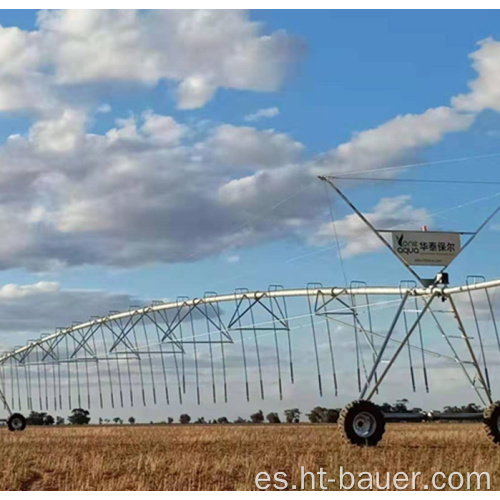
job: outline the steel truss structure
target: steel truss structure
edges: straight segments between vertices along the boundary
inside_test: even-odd
[[[442,286],[418,287],[412,282],[403,282],[397,287],[370,287],[361,282],[354,282],[348,287],[325,288],[320,284],[312,284],[302,289],[284,289],[275,285],[265,292],[240,289],[229,295],[206,294],[201,298],[190,299],[183,297],[168,303],[159,302],[121,312],[115,312],[64,328],[5,353],[0,358],[0,378],[3,388],[1,401],[9,412],[25,409],[56,410],[65,407],[121,407],[175,402],[182,403],[189,389],[194,387],[196,403],[202,402],[202,387],[209,386],[213,403],[228,401],[229,385],[241,382],[244,399],[250,400],[254,374],[258,379],[256,394],[263,400],[271,385],[281,399],[286,385],[293,384],[297,376],[296,366],[308,345],[313,355],[307,366],[316,372],[318,394],[338,395],[340,383],[338,369],[339,334],[334,332],[335,327],[354,340],[356,380],[361,399],[372,399],[403,350],[407,351],[412,389],[416,390],[416,364],[422,369],[425,390],[429,391],[428,363],[430,358],[440,358],[457,364],[483,404],[493,402],[486,346],[485,322],[493,326],[494,341],[500,353],[500,342],[491,290],[500,286],[500,280],[488,281],[472,276],[465,285],[456,287]],[[431,337],[441,336],[449,348],[449,353],[436,352]],[[274,366],[272,376],[264,373],[271,362]],[[295,315],[299,301],[304,314]],[[265,345],[263,337],[271,338],[272,342]],[[424,325],[425,317],[432,322]],[[299,328],[296,321],[304,321]]]

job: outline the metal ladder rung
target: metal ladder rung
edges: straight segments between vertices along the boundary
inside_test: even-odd
[[[473,340],[474,338],[475,337],[466,336],[452,335],[448,335],[448,338],[457,339],[461,339],[465,340],[466,339]]]

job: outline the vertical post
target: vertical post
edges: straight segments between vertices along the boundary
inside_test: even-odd
[[[376,391],[387,374],[405,345],[409,340],[410,337],[415,330],[417,326],[420,322],[435,297],[435,294],[433,294],[428,301],[418,316],[394,354],[389,363],[380,377],[378,382],[369,394],[367,399],[370,399]]]
[[[363,399],[364,398],[373,377],[381,361],[386,348],[389,341],[393,333],[403,309],[409,294],[409,292],[405,292],[405,293],[397,310],[390,327],[384,340],[379,350],[377,358],[367,379],[362,391],[361,390],[360,398]],[[377,387],[380,383],[380,378],[377,385]]]
[[[448,297],[455,317],[457,321],[459,329],[460,330],[465,341],[473,363],[476,369],[479,378],[483,386],[489,401],[492,405],[493,401],[489,387],[484,377],[471,344],[463,323],[460,316],[452,296],[450,294]]]

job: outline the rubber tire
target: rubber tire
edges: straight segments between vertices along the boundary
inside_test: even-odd
[[[9,431],[23,431],[26,427],[26,420],[24,416],[22,414],[18,413],[14,413],[8,418],[7,423]],[[21,421],[21,426],[18,428],[13,426],[13,423],[14,419],[20,419]]]
[[[500,430],[497,424],[500,418],[500,403],[493,403],[488,407],[484,410],[483,417],[483,426],[485,430],[487,436],[494,444],[500,445]]]
[[[345,442],[359,446],[376,446],[383,436],[385,431],[385,418],[379,407],[370,401],[362,400],[352,402],[342,409],[338,423],[341,435]],[[365,438],[358,435],[354,430],[353,420],[361,412],[369,413],[375,419],[375,430],[369,437]]]

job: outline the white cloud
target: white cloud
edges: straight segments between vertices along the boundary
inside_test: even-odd
[[[109,113],[112,111],[112,107],[108,103],[104,103],[100,105],[99,105],[96,110],[96,113],[102,113],[104,114]]]
[[[143,113],[144,124],[142,126],[142,131],[148,136],[166,145],[174,145],[178,144],[181,138],[187,132],[187,127],[179,124],[172,118],[168,116],[157,115],[150,111]]]
[[[0,150],[0,230],[4,236],[0,248],[0,268],[23,267],[39,270],[66,265],[96,264],[132,267],[146,263],[187,261],[269,240],[290,238],[322,244],[329,226],[318,227],[324,220],[325,201],[317,174],[341,173],[390,167],[441,141],[446,134],[468,129],[475,116],[450,107],[432,108],[420,114],[401,115],[373,129],[355,134],[351,140],[314,159],[304,160],[304,145],[279,131],[206,122],[186,125],[151,110],[117,119],[114,127],[102,133],[89,133],[88,113],[96,120],[96,106],[71,108],[55,98],[25,136],[12,134]],[[18,82],[48,78],[54,86],[76,87],[111,79],[155,84],[162,77],[194,84],[184,97],[184,107],[196,106],[209,97],[203,86],[272,90],[281,82],[291,54],[291,41],[285,33],[262,36],[262,28],[241,12],[188,12],[168,11],[154,14],[131,12],[43,12],[39,30],[28,34],[20,30],[0,34],[10,40],[0,52],[8,77],[5,81],[0,68],[0,86],[9,79]],[[394,224],[410,215],[426,216],[425,209],[414,209],[407,198],[381,202],[370,215],[379,221]],[[361,252],[350,236],[361,230],[350,217],[339,224],[347,243],[346,253]],[[279,58],[283,63],[264,72],[268,63]],[[40,61],[55,72],[45,75],[39,68]],[[15,65],[12,54],[22,57]],[[238,40],[240,44],[228,45],[228,40]]]
[[[300,188],[302,180],[311,178],[306,165],[289,165],[303,151],[303,146],[284,134],[245,127],[219,126],[205,131],[193,130],[169,117],[148,111],[140,115],[117,120],[116,126],[102,134],[88,133],[86,116],[80,110],[66,109],[61,114],[37,121],[26,136],[12,135],[0,150],[0,230],[4,235],[0,252],[0,268],[23,267],[37,270],[84,263],[125,266],[162,261],[184,261],[220,252],[230,246],[252,245],[298,231],[309,217],[317,217],[318,211],[299,202],[291,209],[275,210],[271,216],[248,224],[249,210],[260,211],[287,193],[288,189]],[[246,177],[254,175],[258,185],[263,184],[263,188],[247,190],[237,198]],[[228,234],[228,227],[247,225],[235,234]]]
[[[302,54],[301,43],[282,31],[266,34],[262,24],[251,21],[247,12],[238,10],[165,10],[152,11],[118,10],[67,10],[43,11],[38,14],[38,29],[31,31],[0,27],[0,111],[30,108],[40,111],[54,108],[60,101],[69,102],[78,86],[107,82],[132,82],[153,87],[163,80],[170,80],[178,85],[178,104],[181,109],[193,109],[205,105],[219,88],[260,91],[275,91],[284,83],[290,65]]]
[[[469,83],[470,91],[468,94],[464,94],[454,97],[451,103],[459,110],[471,111],[476,113],[488,108],[500,111],[500,42],[491,38],[487,38],[479,43],[480,49],[470,55],[473,62],[473,67],[478,73],[478,77],[473,81]]]
[[[440,142],[446,133],[462,131],[468,129],[475,119],[474,115],[460,113],[449,107],[430,108],[421,114],[409,114],[399,116],[375,128],[355,134],[351,141],[342,144],[322,157],[316,164],[316,171],[321,174],[345,174],[356,171],[366,171],[393,166],[399,163],[419,149]]]
[[[365,217],[378,229],[391,229],[395,228],[420,229],[423,224],[432,225],[432,218],[425,208],[416,208],[411,205],[411,196],[405,195],[389,198],[383,198],[374,208],[372,212],[364,213]],[[367,227],[363,221],[355,213],[335,222],[335,228],[338,236],[343,242],[343,256],[347,257],[372,252],[383,247],[382,243]],[[332,221],[321,225],[311,239],[311,243],[317,245],[332,244],[335,235]]]
[[[246,115],[244,118],[246,122],[247,121],[252,122],[260,120],[262,118],[272,118],[279,115],[280,113],[279,108],[275,107],[270,107],[272,108],[266,108],[260,109],[254,113]]]
[[[293,141],[288,135],[269,130],[261,131],[251,127],[238,127],[230,125],[222,125],[215,129],[212,138],[207,142],[206,147],[214,156],[216,160],[224,164],[237,166],[252,165],[271,167],[283,165],[297,160],[305,147],[299,142]]]
[[[56,327],[70,326],[75,321],[85,321],[93,315],[106,315],[111,310],[125,310],[132,304],[143,303],[126,294],[112,293],[100,291],[90,291],[62,289],[58,282],[41,282],[25,285],[9,284],[3,285],[0,289],[0,329],[2,333],[0,340],[2,344],[12,343],[21,344],[29,338],[37,337],[43,332],[53,332]]]

